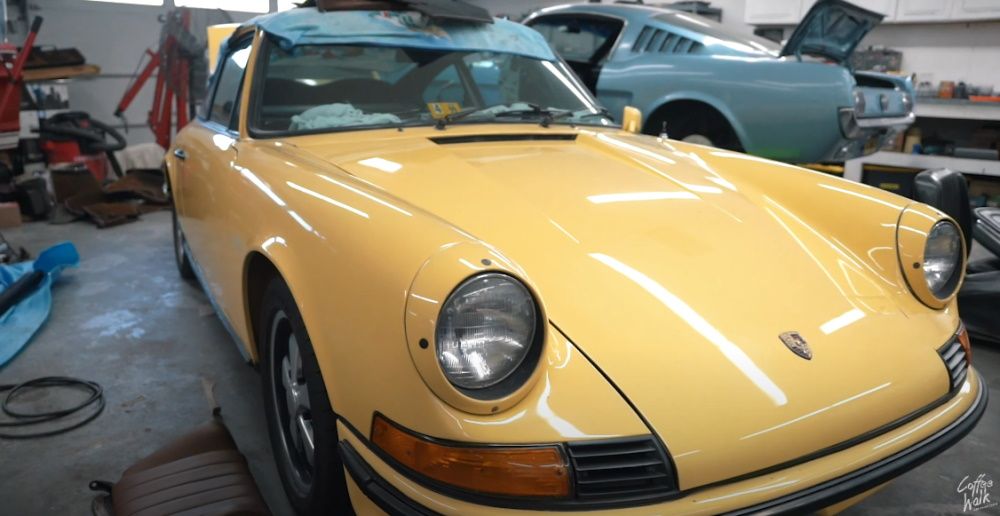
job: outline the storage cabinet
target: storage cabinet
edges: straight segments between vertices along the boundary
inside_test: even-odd
[[[939,22],[948,21],[951,16],[952,0],[898,0],[896,12],[895,21],[902,22]]]
[[[897,4],[897,0],[849,0],[854,4],[869,10],[885,15],[883,23],[893,22],[896,16]]]
[[[793,25],[798,23],[804,13],[802,4],[807,2],[810,7],[813,0],[746,0],[745,20],[748,24],[761,25]]]
[[[985,20],[1000,20],[1000,0],[849,0],[854,4],[885,15],[883,23],[916,23],[955,22]],[[797,25],[817,0],[746,0],[745,22],[754,25]]]
[[[1000,1],[994,0],[953,0],[953,6],[951,14],[951,18],[958,20],[995,19],[1000,19]]]

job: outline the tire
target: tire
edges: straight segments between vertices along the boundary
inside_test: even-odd
[[[184,248],[185,239],[176,214],[176,209],[172,210],[173,244],[174,255],[179,274],[181,278],[187,281],[195,281],[195,274],[191,262]]]
[[[335,414],[332,409],[314,351],[297,306],[286,284],[279,278],[273,278],[265,290],[257,330],[261,361],[263,396],[272,449],[284,489],[291,504],[299,515],[352,514],[342,462],[337,451],[338,439]],[[311,452],[305,436],[311,432],[313,446]]]
[[[678,109],[667,109],[655,115],[646,126],[646,133],[657,137],[662,131],[664,121],[666,125],[666,131],[669,138],[675,140],[704,145],[708,145],[727,150],[744,151],[741,142],[728,122],[720,115],[713,111],[698,109],[686,110],[678,105]]]

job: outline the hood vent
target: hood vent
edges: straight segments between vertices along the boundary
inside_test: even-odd
[[[494,134],[451,136],[434,137],[429,139],[440,145],[475,143],[508,142],[529,141],[576,141],[577,134],[528,134]]]

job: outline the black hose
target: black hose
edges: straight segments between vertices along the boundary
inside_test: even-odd
[[[15,420],[0,422],[0,428],[22,428],[55,422],[84,410],[92,405],[96,407],[87,417],[75,423],[52,430],[47,430],[30,433],[0,433],[0,439],[25,439],[47,437],[62,434],[81,427],[97,418],[103,411],[105,404],[102,386],[94,382],[68,377],[44,377],[16,384],[8,384],[0,385],[0,392],[9,391],[0,405],[2,412]],[[75,388],[90,393],[89,398],[72,407],[45,412],[22,412],[12,409],[10,405],[20,395],[30,390],[46,388]]]

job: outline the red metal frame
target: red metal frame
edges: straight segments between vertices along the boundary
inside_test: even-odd
[[[20,121],[19,116],[21,97],[21,90],[23,86],[23,70],[41,26],[43,18],[35,17],[20,51],[12,44],[4,42],[0,46],[0,132],[16,132],[20,130]]]
[[[176,35],[168,31],[159,51],[145,50],[149,60],[126,91],[115,112],[115,116],[121,117],[156,71],[156,80],[152,107],[148,114],[147,123],[154,134],[158,144],[165,149],[170,147],[174,128],[173,123],[175,117],[178,131],[189,123],[189,104],[188,100],[190,60],[181,50]],[[180,29],[190,31],[191,15],[189,10],[183,8],[180,13]]]

